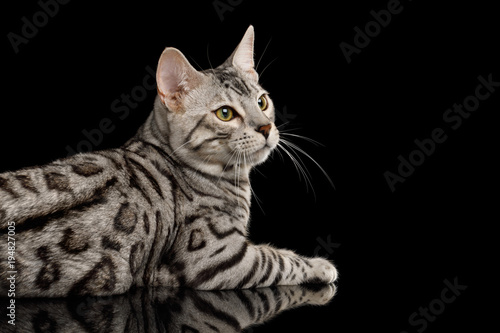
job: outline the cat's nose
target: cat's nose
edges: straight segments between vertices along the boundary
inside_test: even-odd
[[[264,135],[265,138],[267,139],[269,135],[272,125],[270,124],[266,124],[268,125],[264,125],[257,128],[256,131]]]

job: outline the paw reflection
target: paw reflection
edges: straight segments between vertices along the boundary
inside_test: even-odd
[[[160,289],[139,289],[125,295],[109,297],[89,297],[73,299],[16,299],[16,326],[8,325],[4,320],[0,324],[0,332],[151,332],[205,332],[209,331],[230,332],[239,332],[256,324],[261,324],[285,310],[305,305],[324,305],[332,299],[335,293],[335,285],[322,286],[311,285],[309,286],[284,286],[246,290],[216,291],[198,291],[187,289],[164,288]]]

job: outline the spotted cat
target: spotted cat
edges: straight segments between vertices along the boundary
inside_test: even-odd
[[[181,286],[204,290],[246,288],[309,283],[330,283],[338,277],[335,267],[327,260],[320,258],[306,258],[288,250],[277,249],[267,245],[254,245],[247,238],[251,196],[249,173],[253,167],[265,161],[281,138],[274,123],[275,117],[273,103],[268,94],[259,84],[253,57],[254,29],[250,26],[232,55],[219,67],[202,71],[194,69],[181,52],[174,48],[166,48],[160,57],[157,72],[158,93],[153,110],[136,135],[120,148],[76,155],[39,167],[32,167],[0,174],[0,231],[4,236],[15,224],[15,274],[5,260],[0,263],[0,295],[5,296],[9,285],[8,276],[15,275],[16,297],[60,297],[78,295],[108,295],[124,293],[133,286]],[[7,242],[1,241],[0,253],[8,253]]]

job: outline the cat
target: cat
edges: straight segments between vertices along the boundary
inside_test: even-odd
[[[88,297],[51,299],[47,298],[18,299],[16,306],[18,316],[15,327],[4,320],[0,320],[0,332],[97,332],[116,333],[121,332],[233,332],[250,332],[251,326],[262,324],[284,311],[307,305],[325,305],[334,297],[335,289],[333,285],[280,286],[254,289],[218,291],[200,291],[184,288],[160,288],[156,289],[140,288],[123,295],[102,297],[86,296]],[[5,309],[2,305],[0,309],[0,318],[5,318]]]
[[[219,67],[201,71],[196,70],[179,50],[167,47],[161,55],[157,69],[157,96],[154,103],[154,109],[135,135],[120,148],[74,155],[40,167],[32,167],[0,174],[0,234],[13,236],[10,244],[4,236],[0,246],[0,252],[5,257],[0,264],[0,296],[5,297],[14,283],[16,297],[57,297],[91,295],[103,296],[124,293],[134,286],[167,286],[211,290],[319,283],[328,284],[336,279],[338,273],[332,263],[322,258],[306,258],[289,250],[277,249],[267,245],[254,245],[247,238],[251,196],[249,173],[253,167],[265,161],[279,143],[280,135],[275,123],[274,105],[268,94],[259,84],[253,56],[254,30],[251,25],[231,56]],[[11,249],[14,262],[7,263],[6,257]]]

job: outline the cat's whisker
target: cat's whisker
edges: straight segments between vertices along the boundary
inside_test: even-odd
[[[257,170],[259,169],[255,167],[251,170],[254,170],[259,173],[262,177],[267,178],[269,178],[266,175],[259,170]],[[251,165],[255,165],[253,158],[249,158]],[[273,154],[273,152],[270,153]]]
[[[254,191],[252,186],[250,184],[250,189],[254,199],[257,204],[257,205],[263,214],[265,215],[265,212],[261,204],[262,200],[258,197],[255,191]]]
[[[195,140],[193,139],[191,140],[190,140],[186,142],[177,148],[169,154],[169,157],[173,157],[173,156],[175,153],[176,152],[186,145],[192,142],[193,141]]]
[[[301,148],[299,147],[295,144],[291,142],[281,138],[280,141],[281,141],[289,147],[292,151],[294,150],[301,153],[314,163],[320,170],[327,179],[331,186],[335,189],[335,186],[333,182],[326,172],[317,161],[313,158]],[[296,152],[296,156],[300,158]],[[305,137],[304,137],[302,138],[309,139]],[[304,164],[302,161],[301,162]]]
[[[206,52],[207,58],[210,68],[212,71],[212,73],[214,68],[210,60],[209,55],[209,45],[207,42],[207,47]]]
[[[315,140],[308,137],[296,134],[290,133],[283,131],[282,131],[279,133],[285,136],[290,136],[299,138],[310,142],[316,145],[318,145],[324,147],[325,147],[325,145]]]
[[[240,182],[241,170],[241,158],[243,154],[242,152],[238,150],[237,167],[235,170],[235,182],[238,193],[238,196],[242,195],[241,194]],[[242,207],[241,200],[240,201],[238,197],[237,199],[238,205],[240,208]]]
[[[268,65],[267,64],[259,75],[260,78],[262,78],[263,74],[268,67],[276,60],[279,58],[278,57],[274,58]]]
[[[279,129],[282,127],[284,127],[290,123],[289,121],[286,122],[275,127],[279,130],[280,130],[280,134],[283,130]]]
[[[272,42],[272,37],[271,37],[265,47],[257,63],[256,67],[255,68],[257,72],[258,70],[258,68],[260,63],[263,58],[264,55],[268,48],[268,45],[269,47],[271,40]]]
[[[224,158],[225,158],[229,155],[231,155],[228,160],[228,161],[225,165],[217,181],[217,185],[219,184],[221,179],[225,172],[227,168],[232,162],[232,161],[235,156],[237,152],[237,150],[232,150],[232,151],[225,155]],[[234,163],[233,165],[235,167],[236,167]]]
[[[197,166],[196,171],[200,171],[202,166],[208,163],[210,160],[212,156],[210,155],[209,155],[203,159],[202,163],[200,163],[198,167]]]
[[[301,166],[302,166],[309,178],[313,178],[312,177],[304,162],[300,156],[298,155],[294,146],[292,143],[284,139],[280,139],[290,150],[290,151],[295,157]]]
[[[254,197],[256,202],[259,208],[265,216],[265,212],[261,204],[262,200],[258,197],[251,184],[251,183],[249,184],[253,199]],[[251,165],[255,165],[253,157],[250,155],[248,155],[248,158]],[[253,170],[255,170],[260,173],[260,174],[266,178],[267,178],[265,175],[256,168],[253,168]]]
[[[280,147],[289,157],[292,161],[294,165],[300,180],[302,175],[304,179],[306,186],[306,190],[308,190],[310,186],[312,190],[314,197],[316,198],[315,192],[311,181],[308,175],[308,173],[307,168],[306,168],[302,166],[303,162],[299,159],[298,159],[292,154],[293,150],[293,149],[289,147],[291,151],[289,152],[285,147],[285,146],[278,143],[278,147]],[[285,144],[287,143],[283,142],[280,138],[280,143],[281,141],[284,145]]]
[[[194,64],[200,69],[198,70],[203,70],[202,66],[199,65],[193,57],[189,55],[189,57]]]
[[[281,160],[284,161],[284,157],[280,150],[279,149],[275,149],[271,152],[271,156],[269,157],[274,158],[274,155],[275,153],[279,155]]]

